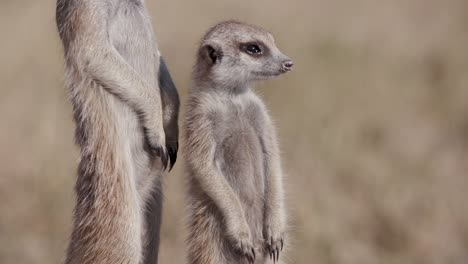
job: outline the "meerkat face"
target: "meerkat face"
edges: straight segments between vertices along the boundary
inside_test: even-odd
[[[276,45],[273,37],[270,33],[266,32],[263,34],[246,36],[245,40],[238,43],[239,55],[239,65],[245,68],[247,80],[256,80],[269,79],[292,70],[293,64],[292,60],[281,52]]]
[[[277,47],[272,34],[262,28],[237,22],[222,22],[210,30],[202,41],[202,45],[200,49],[199,57],[207,66],[206,71],[209,75],[211,80],[224,85],[239,86],[253,81],[269,79],[292,70],[293,63],[291,59],[282,53]]]

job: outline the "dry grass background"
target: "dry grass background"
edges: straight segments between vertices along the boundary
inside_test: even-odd
[[[464,0],[374,0],[220,1],[147,0],[161,48],[184,101],[190,81],[190,72],[198,39],[208,27],[220,20],[234,18],[264,26],[275,33],[279,47],[295,61],[295,71],[277,80],[261,84],[258,90],[266,100],[278,125],[286,170],[291,230],[287,258],[289,263],[360,264],[374,263],[457,264],[468,263],[468,82],[468,2]],[[55,30],[54,17],[55,1],[1,0],[0,5],[0,119],[2,123],[0,134],[0,263],[61,263],[70,231],[77,152],[72,136],[74,126],[63,80],[62,50]],[[167,179],[160,263],[184,263],[183,192],[183,167],[180,161]]]

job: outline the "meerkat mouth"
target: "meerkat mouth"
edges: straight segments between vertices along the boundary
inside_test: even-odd
[[[283,73],[281,72],[274,72],[276,73],[268,72],[254,72],[255,75],[263,77],[273,77],[278,76]]]

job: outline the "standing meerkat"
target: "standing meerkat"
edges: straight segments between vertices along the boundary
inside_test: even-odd
[[[176,161],[178,146],[178,124],[179,98],[166,66],[160,55],[147,10],[143,0],[58,0],[56,8],[56,23],[64,47],[66,66],[66,84],[70,92],[76,126],[76,141],[80,148],[80,160],[76,185],[77,201],[74,212],[73,229],[66,259],[69,264],[104,263],[157,263],[162,203],[161,178],[167,166],[172,167]]]
[[[199,48],[193,75],[194,83],[190,91],[185,121],[185,154],[188,177],[188,262],[194,264],[257,263],[272,263],[278,261],[280,252],[283,248],[286,216],[282,180],[283,175],[275,130],[264,103],[251,89],[251,85],[254,81],[268,79],[292,70],[293,62],[276,47],[272,34],[259,27],[232,21],[220,23],[209,30],[202,40]]]

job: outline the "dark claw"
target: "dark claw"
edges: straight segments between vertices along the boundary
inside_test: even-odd
[[[276,261],[280,260],[279,259],[279,250],[280,249],[276,248]]]
[[[255,251],[252,247],[253,260],[255,261],[256,257]]]
[[[281,239],[281,252],[283,249],[284,242],[283,239]]]
[[[174,144],[168,144],[167,147],[169,158],[169,171],[171,171],[175,163],[176,163],[178,150],[178,142],[176,142],[174,146]]]
[[[270,259],[273,259],[273,248],[272,250],[271,245],[267,245],[267,249],[269,254],[270,254]]]
[[[247,254],[246,255],[246,256],[248,260],[249,263],[252,264],[253,264],[255,260],[253,259],[255,259],[253,255]]]
[[[168,163],[168,155],[167,151],[161,148],[160,154],[161,160],[163,166],[163,170],[166,170]]]
[[[271,246],[269,245],[267,245],[267,250],[269,254],[270,258],[271,260],[272,258],[272,253]]]

